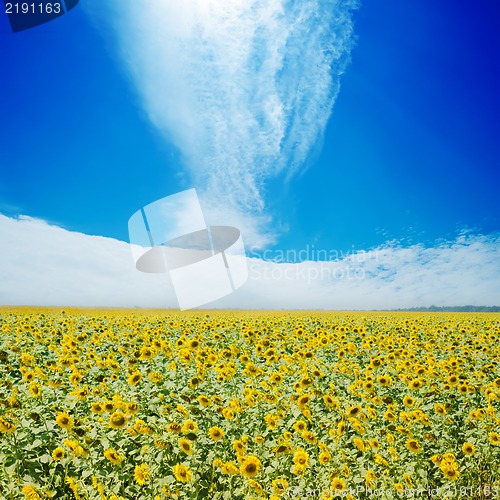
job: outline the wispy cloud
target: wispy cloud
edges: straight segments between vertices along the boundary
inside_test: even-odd
[[[271,261],[277,256],[269,253],[260,258],[255,255],[248,258],[249,278],[247,283],[230,296],[207,306],[266,309],[382,309],[437,305],[500,305],[500,233],[486,235],[468,235],[431,247],[418,245],[403,247],[390,244],[369,251],[340,255],[336,261],[306,260],[302,262],[280,263]],[[125,243],[108,238],[96,237],[68,231],[31,218],[11,219],[0,214],[0,263],[0,304],[107,306],[177,307],[173,289],[166,275],[143,274],[134,269],[130,247]],[[308,258],[307,253],[296,260]],[[308,254],[315,260],[317,255]]]
[[[120,50],[150,118],[160,131],[180,149],[197,188],[204,190],[206,197],[245,213],[259,214],[265,206],[263,187],[268,178],[281,174],[290,176],[303,166],[313,148],[321,140],[339,89],[340,77],[346,66],[353,42],[352,13],[357,0],[234,0],[223,2],[219,0],[150,0],[143,2],[120,0],[104,8],[99,0],[88,0],[85,5],[89,13],[102,25],[105,18],[111,19],[119,40]],[[101,19],[96,16],[103,8],[110,9]]]
[[[220,307],[236,307],[241,300],[255,308],[344,309],[391,309],[426,306],[481,305],[500,305],[500,233],[487,235],[463,235],[452,241],[443,242],[435,246],[414,245],[407,247],[389,244],[367,251],[361,251],[342,256],[338,260],[308,261],[290,263],[278,263],[255,258],[249,259],[250,273],[249,286],[220,302]]]

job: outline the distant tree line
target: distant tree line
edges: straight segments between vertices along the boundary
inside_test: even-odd
[[[432,305],[428,307],[417,307],[401,309],[397,309],[396,311],[421,312],[500,312],[500,306],[475,306],[471,305],[457,306],[438,306]]]

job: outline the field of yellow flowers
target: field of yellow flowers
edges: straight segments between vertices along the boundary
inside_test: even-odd
[[[500,496],[500,314],[357,313],[213,312],[186,313],[162,311],[27,309],[0,308],[0,499],[179,499],[386,498],[494,498]]]

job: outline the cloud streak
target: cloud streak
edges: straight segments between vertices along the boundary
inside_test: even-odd
[[[100,25],[107,18],[112,19],[122,56],[137,88],[149,117],[159,130],[180,149],[197,188],[203,189],[208,199],[224,203],[240,212],[258,214],[264,210],[264,186],[267,179],[280,174],[291,176],[303,166],[312,150],[321,140],[339,89],[340,77],[346,67],[353,42],[352,11],[356,6],[356,0],[181,0],[138,2],[134,0],[120,0],[106,7],[98,6],[99,0],[88,0],[84,6]],[[110,9],[106,17],[96,18],[103,8]]]
[[[401,247],[390,244],[368,251],[341,256],[337,261],[307,260],[303,262],[279,263],[252,256],[248,259],[250,280],[233,294],[206,307],[252,309],[385,309],[437,305],[500,305],[500,233],[488,235],[468,235],[431,247],[419,245]],[[55,305],[132,307],[178,307],[168,275],[145,274],[135,270],[129,245],[116,240],[71,232],[28,217],[13,219],[0,215],[0,305]],[[274,255],[267,254],[266,259],[272,259]]]

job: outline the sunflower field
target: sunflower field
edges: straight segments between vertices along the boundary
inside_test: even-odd
[[[497,498],[500,494],[500,314],[259,312],[203,311],[182,313],[168,311],[4,308],[0,310],[0,499],[54,499],[137,500],[187,499],[380,498]]]

